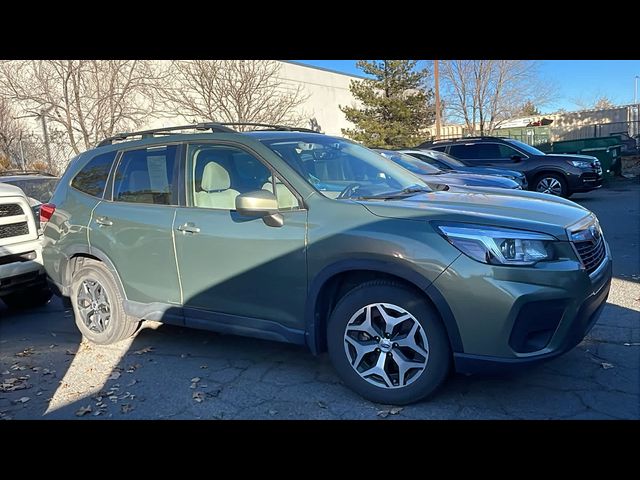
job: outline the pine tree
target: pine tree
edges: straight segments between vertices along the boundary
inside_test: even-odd
[[[429,73],[426,69],[415,71],[416,60],[378,60],[366,61],[362,60],[357,62],[357,67],[374,78],[370,79],[351,81],[350,90],[354,97],[360,101],[362,107],[340,106],[347,119],[356,126],[352,129],[341,129],[344,135],[369,147],[387,148],[402,147],[412,147],[425,139],[424,129],[434,122],[433,90],[427,88],[426,83]]]

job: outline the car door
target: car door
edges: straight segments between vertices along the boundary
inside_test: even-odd
[[[175,145],[159,145],[122,151],[112,174],[111,188],[91,214],[89,240],[91,251],[98,249],[111,260],[122,282],[127,298],[134,301],[146,303],[159,302],[179,305],[181,301],[173,241],[172,225],[178,200],[177,179],[180,170],[176,165],[179,147]]]
[[[305,244],[307,213],[300,198],[278,178],[271,167],[253,153],[239,146],[222,143],[194,143],[188,145],[186,154],[187,206],[177,210],[174,226],[175,241],[187,324],[195,327],[214,328],[222,324],[232,329],[245,327],[267,331],[274,323],[288,327],[302,328],[306,295],[306,248]],[[268,226],[262,218],[241,216],[235,210],[235,197],[239,194],[261,189],[276,192],[284,224],[278,227]]]

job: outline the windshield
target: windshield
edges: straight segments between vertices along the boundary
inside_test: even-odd
[[[57,178],[39,178],[37,179],[17,179],[5,180],[4,182],[21,188],[27,197],[30,197],[35,199],[42,203],[47,203],[51,198],[59,179]]]
[[[442,162],[446,164],[450,167],[455,169],[457,167],[465,167],[466,165],[461,161],[445,153],[433,150],[429,150],[428,152],[425,152],[425,155]]]
[[[441,173],[441,170],[434,166],[415,158],[410,155],[390,150],[376,149],[377,152],[404,168],[418,175],[436,174]]]
[[[531,155],[545,155],[545,153],[532,146],[520,141],[512,139],[506,139],[504,140],[519,148],[525,152]]]
[[[426,184],[419,178],[373,151],[344,139],[314,135],[312,136],[298,136],[291,138],[266,139],[260,141],[275,152],[297,171],[312,185],[324,195],[330,198],[352,198],[384,195],[415,187],[425,190],[430,190]]]

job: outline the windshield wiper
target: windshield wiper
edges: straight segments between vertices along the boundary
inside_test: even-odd
[[[382,199],[382,200],[398,198],[406,197],[420,193],[424,193],[431,192],[431,190],[427,188],[415,185],[414,186],[410,186],[398,191],[392,192],[388,192],[376,195],[360,196],[356,198],[358,199],[366,200],[371,199]]]

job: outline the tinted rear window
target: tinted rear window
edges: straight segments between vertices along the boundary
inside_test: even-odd
[[[111,166],[116,155],[117,151],[112,151],[95,157],[84,166],[71,182],[71,186],[80,191],[96,197],[102,198],[104,192]]]
[[[39,179],[34,179],[12,180],[6,182],[22,189],[27,196],[33,198],[41,203],[47,203],[51,198],[59,179],[57,178],[43,178]]]

